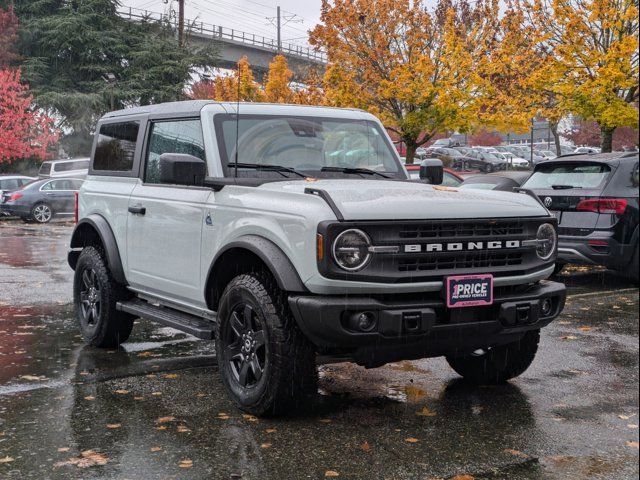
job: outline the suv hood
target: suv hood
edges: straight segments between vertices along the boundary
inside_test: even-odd
[[[549,215],[546,209],[528,194],[452,188],[403,181],[332,179],[313,181],[294,181],[272,182],[264,184],[257,188],[273,191],[278,191],[303,195],[306,188],[320,189],[327,192],[346,220],[396,220],[507,217],[520,217]]]

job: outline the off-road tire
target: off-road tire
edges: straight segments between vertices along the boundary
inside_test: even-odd
[[[299,329],[289,307],[286,295],[280,290],[272,276],[267,273],[251,273],[237,276],[227,286],[222,294],[218,311],[218,322],[216,334],[216,349],[221,379],[231,397],[241,410],[257,416],[275,416],[284,414],[298,407],[304,401],[305,396],[317,393],[317,373],[314,348]],[[255,381],[255,385],[242,385],[240,380],[235,377],[238,373],[237,364],[232,367],[231,359],[238,356],[234,354],[232,337],[237,337],[236,330],[232,330],[232,314],[247,305],[252,309],[253,322],[259,322],[264,336],[263,350],[259,352],[264,359],[264,367],[260,379]]]
[[[116,310],[116,302],[131,298],[131,293],[123,286],[114,280],[106,264],[103,254],[98,248],[91,246],[83,249],[78,259],[75,270],[73,291],[76,316],[80,331],[86,344],[97,347],[111,348],[116,347],[127,340],[131,333],[135,317],[127,313]],[[87,285],[84,280],[88,277],[91,279],[90,283],[97,285],[97,292],[95,296],[99,305],[96,311],[88,318],[86,314],[86,304],[87,298],[86,291]]]
[[[54,216],[54,211],[52,207],[47,203],[43,202],[39,202],[33,206],[30,213],[30,217],[34,222],[42,224],[49,223]],[[39,209],[44,209],[48,214],[48,216],[43,213],[39,213]]]
[[[531,364],[535,357],[538,347],[540,336],[540,330],[533,330],[525,333],[522,339],[508,344],[491,348],[481,355],[473,354],[461,357],[447,357],[447,361],[452,368],[467,381],[474,384],[484,385],[499,384],[522,374]]]

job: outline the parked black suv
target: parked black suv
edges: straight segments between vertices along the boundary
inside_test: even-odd
[[[522,187],[535,191],[546,207],[558,217],[559,253],[556,269],[560,270],[563,263],[596,264],[618,271],[638,282],[638,267],[639,181],[639,156],[637,152],[618,152],[620,153],[568,155],[536,165],[534,172]]]

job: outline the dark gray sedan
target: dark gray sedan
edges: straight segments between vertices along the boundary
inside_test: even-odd
[[[75,199],[75,194],[82,185],[82,180],[71,178],[67,179],[45,179],[32,182],[16,190],[3,193],[0,199],[0,211],[6,214],[22,218],[24,222],[33,221],[40,223],[47,223],[55,216],[70,216],[74,215]]]

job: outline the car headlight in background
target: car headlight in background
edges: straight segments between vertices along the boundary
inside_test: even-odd
[[[358,271],[365,267],[371,258],[369,251],[371,245],[371,241],[367,234],[360,230],[356,229],[350,229],[344,231],[338,235],[333,244],[332,252],[334,260],[339,267],[348,271]]]
[[[537,239],[536,252],[538,257],[544,260],[548,260],[555,253],[557,241],[557,235],[556,230],[552,224],[546,223],[540,225],[537,232],[536,241]]]

